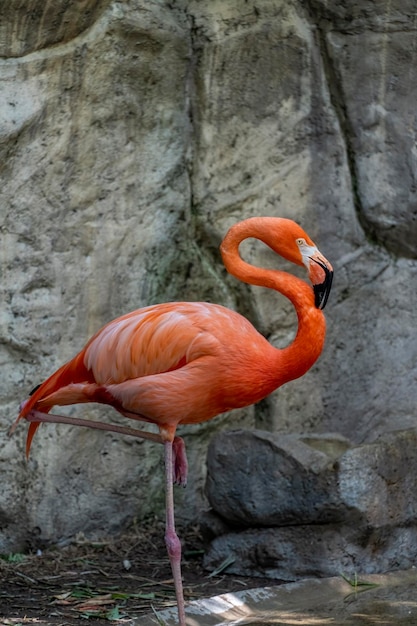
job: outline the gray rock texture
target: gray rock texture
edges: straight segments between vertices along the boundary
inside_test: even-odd
[[[337,279],[326,311],[328,322],[327,346],[318,364],[303,378],[288,384],[260,405],[184,430],[191,470],[188,488],[177,493],[177,513],[184,520],[193,520],[206,504],[204,490],[206,448],[213,434],[225,428],[256,427],[276,432],[339,433],[353,442],[371,442],[382,433],[415,425],[417,339],[415,329],[417,262],[415,160],[417,60],[415,6],[411,0],[336,3],[292,0],[135,1],[99,0],[40,2],[11,0],[0,7],[0,225],[1,229],[0,404],[2,490],[0,496],[0,553],[23,546],[28,541],[55,541],[82,531],[90,534],[116,531],[132,519],[160,512],[163,506],[162,450],[112,435],[51,426],[42,427],[28,463],[24,459],[24,426],[9,440],[6,434],[20,404],[34,385],[75,354],[93,332],[118,315],[153,302],[177,299],[217,301],[243,312],[275,345],[284,346],[293,338],[297,319],[285,299],[264,289],[251,288],[226,275],[217,250],[222,237],[231,223],[252,215],[282,215],[299,220],[334,265]],[[255,265],[276,265],[277,259],[260,245],[247,245],[242,252]],[[101,408],[85,406],[73,410],[91,418],[119,419]]]
[[[249,431],[240,430],[222,433],[214,437],[208,448],[206,493],[212,509],[225,520],[242,527],[281,526],[309,523],[313,524],[342,521],[351,507],[343,503],[338,488],[338,473],[336,467],[343,452],[350,448],[350,443],[343,438],[318,437],[304,438],[297,435],[280,435],[257,430]]]
[[[213,510],[229,528],[223,527],[220,536],[213,541],[205,560],[206,568],[215,569],[228,558],[234,560],[227,571],[240,575],[250,574],[294,581],[303,576],[324,576],[358,572],[372,573],[413,566],[417,559],[417,501],[414,494],[417,488],[417,430],[386,434],[373,443],[352,446],[345,440],[335,437],[277,435],[255,430],[230,432],[217,435],[210,444],[208,462],[207,495]],[[217,532],[208,517],[207,525]]]
[[[210,570],[220,567],[226,559],[232,563],[222,571],[228,574],[265,577],[285,581],[294,581],[306,578],[344,575],[353,579],[356,573],[365,574],[415,567],[417,556],[417,528],[399,528],[366,532],[364,528],[358,528],[348,525],[321,524],[313,526],[305,525],[276,528],[253,529],[221,536],[213,541],[204,559],[205,567]]]

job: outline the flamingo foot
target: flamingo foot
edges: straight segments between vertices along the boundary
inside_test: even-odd
[[[173,460],[173,483],[185,487],[187,483],[188,467],[188,463],[186,455],[185,443],[181,437],[176,436],[174,439],[172,444],[173,448],[172,452]]]

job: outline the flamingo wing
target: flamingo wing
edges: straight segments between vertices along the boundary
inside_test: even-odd
[[[84,363],[88,370],[92,372],[96,382],[103,385],[114,384],[146,376],[159,374],[180,368],[199,357],[214,352],[218,342],[209,329],[207,322],[214,315],[211,309],[220,307],[203,303],[181,303],[177,302],[151,306],[126,315],[109,323],[90,340],[84,351]]]
[[[218,341],[209,329],[209,321],[213,319],[213,307],[222,311],[223,307],[201,303],[166,303],[137,310],[110,322],[94,335],[80,353],[60,368],[45,381],[37,387],[27,401],[22,404],[19,419],[26,416],[34,408],[47,413],[54,405],[65,405],[86,402],[100,402],[110,404],[120,410],[121,404],[105,391],[110,386],[116,387],[123,383],[172,371],[183,367],[192,361],[202,356],[216,353]]]

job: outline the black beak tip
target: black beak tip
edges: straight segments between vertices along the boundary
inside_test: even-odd
[[[326,277],[323,283],[314,286],[315,304],[316,308],[323,310],[325,307],[330,293],[333,277],[333,272],[326,269]]]

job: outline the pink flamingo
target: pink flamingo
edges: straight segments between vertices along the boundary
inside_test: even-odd
[[[333,275],[332,267],[301,227],[289,219],[268,217],[245,219],[230,228],[221,245],[222,257],[227,271],[244,282],[274,289],[288,298],[294,306],[298,317],[298,330],[294,341],[284,349],[276,349],[241,315],[220,305],[200,302],[172,302],[142,308],[111,321],[95,334],[78,354],[37,387],[22,405],[17,421],[24,418],[30,422],[26,450],[28,455],[34,434],[41,422],[60,422],[109,430],[150,439],[164,444],[165,453],[166,505],[166,544],[174,578],[180,626],[186,626],[181,571],[181,545],[175,530],[174,515],[173,482],[186,484],[187,462],[183,440],[175,435],[178,426],[206,421],[221,413],[258,402],[284,383],[302,376],[314,363],[322,351],[325,337],[325,320],[322,310],[327,302]],[[126,427],[49,414],[53,406],[88,402],[103,403],[111,406],[127,418],[157,424],[159,433],[150,433]],[[305,266],[312,285],[286,272],[255,267],[244,261],[239,254],[239,243],[248,238],[258,238],[279,255],[296,264]]]

